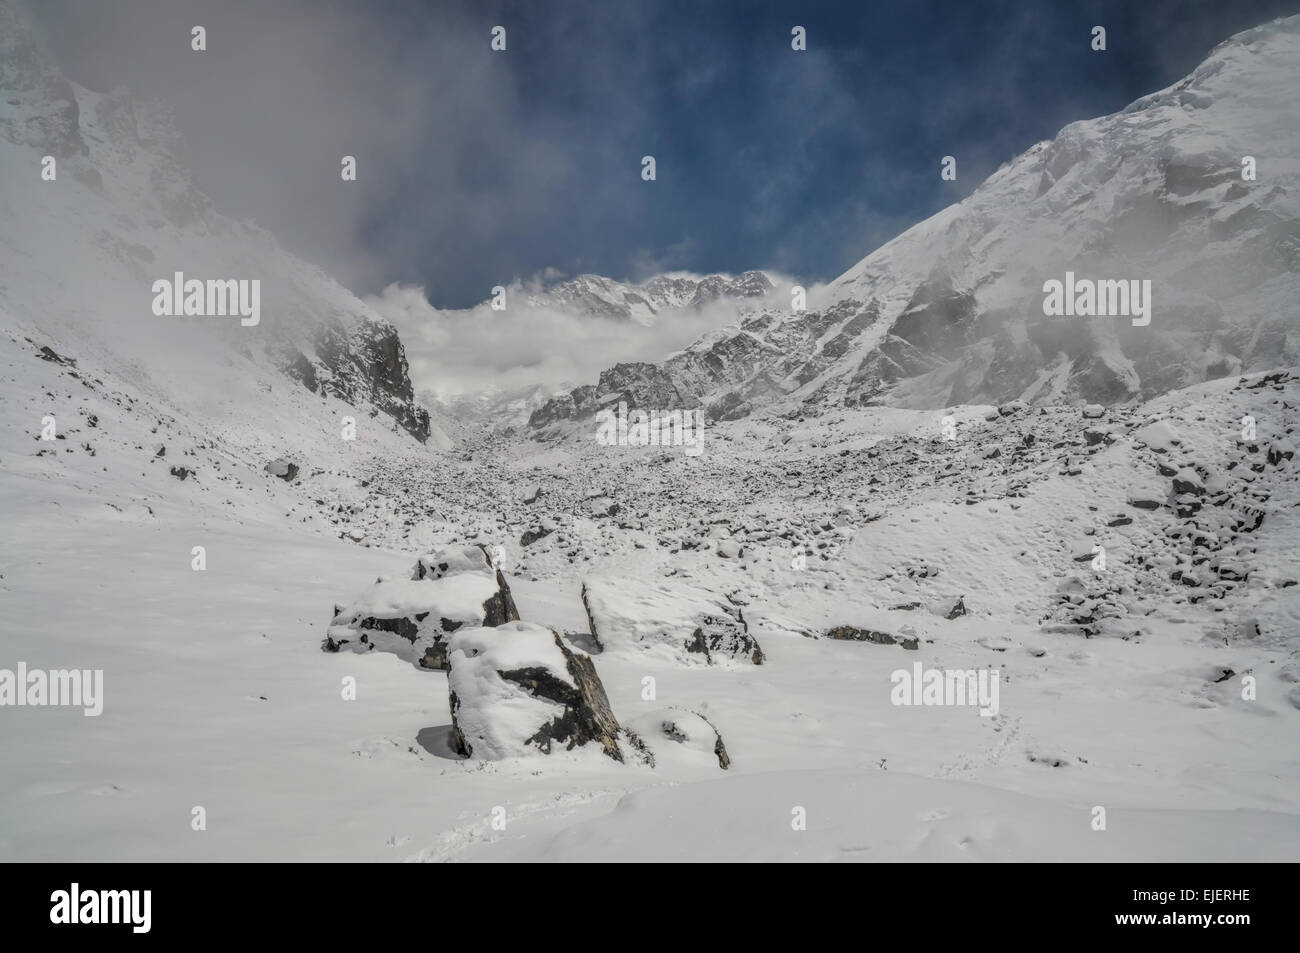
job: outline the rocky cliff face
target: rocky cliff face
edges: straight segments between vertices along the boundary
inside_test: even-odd
[[[601,375],[600,382],[555,398],[532,415],[531,426],[546,434],[614,399],[633,405],[704,406],[715,419],[743,416],[761,409],[796,416],[835,407],[882,404],[926,410],[963,402],[1120,401],[1142,399],[1215,377],[1296,363],[1300,356],[1296,303],[1300,287],[1300,128],[1292,102],[1300,71],[1300,17],[1289,17],[1240,34],[1222,44],[1186,79],[1111,116],[1074,123],[1005,165],[968,197],[897,237],[832,283],[821,310],[799,313],[765,310],[703,338],[659,365],[622,365]],[[1150,280],[1152,291],[1150,324],[1137,327],[1129,315],[1094,317],[1044,314],[1044,282],[1064,279],[1067,271],[1090,280]]]
[[[344,317],[329,322],[317,331],[312,341],[314,358],[295,347],[288,345],[280,355],[280,368],[288,375],[314,393],[335,397],[351,404],[371,403],[381,412],[388,414],[408,432],[422,443],[428,440],[431,430],[430,413],[416,402],[404,349],[396,330],[388,322],[366,319],[350,324]]]

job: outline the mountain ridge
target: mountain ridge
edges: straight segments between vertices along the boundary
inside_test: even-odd
[[[834,407],[883,405],[928,410],[963,403],[1140,400],[1203,380],[1296,362],[1300,341],[1288,326],[1300,280],[1300,134],[1275,120],[1300,74],[1300,17],[1288,17],[1243,32],[1221,43],[1189,76],[1106,117],[1077,121],[1003,165],[968,197],[905,231],[830,283],[820,311],[759,310],[657,364],[619,365],[539,408],[529,420],[535,435],[552,436],[620,398],[631,406],[704,407],[714,419],[733,419],[762,411],[793,417]],[[1123,319],[1051,319],[1042,313],[1042,285],[1068,271],[1106,279],[1152,278],[1156,319],[1149,329],[1133,328]],[[1258,161],[1258,180],[1241,177],[1245,155]]]

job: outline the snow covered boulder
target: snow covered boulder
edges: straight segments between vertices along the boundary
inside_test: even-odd
[[[1156,453],[1162,454],[1171,452],[1183,442],[1166,421],[1155,421],[1140,428],[1133,434],[1133,438]]]
[[[278,458],[265,465],[265,471],[288,482],[292,482],[299,473],[299,469],[298,465],[282,458]]]
[[[1284,439],[1274,439],[1269,444],[1266,455],[1266,459],[1269,464],[1275,466],[1280,466],[1284,460],[1290,461],[1295,458],[1296,448],[1294,441]]]
[[[667,661],[717,663],[724,661],[761,665],[765,657],[739,609],[724,598],[703,589],[666,580],[645,580],[628,577],[591,577],[584,581],[582,592],[593,638],[603,651],[649,652]]]
[[[601,494],[586,501],[589,515],[594,518],[611,518],[617,515],[620,510],[619,504],[609,496]]]
[[[1189,467],[1184,467],[1173,476],[1173,493],[1178,494],[1193,494],[1199,496],[1205,494],[1205,487],[1202,479],[1196,471]]]
[[[964,596],[942,598],[932,602],[926,607],[929,612],[947,620],[952,620],[968,614],[968,609],[964,601]]]
[[[568,648],[553,630],[537,624],[515,621],[495,628],[477,627],[458,631],[450,638],[448,682],[453,729],[453,745],[460,754],[490,761],[539,753],[550,754],[560,745],[567,751],[593,743],[615,761],[643,760],[640,741],[624,734],[615,717],[590,655]],[[625,751],[619,736],[630,749]]]
[[[1107,428],[1099,427],[1090,427],[1084,429],[1082,434],[1084,438],[1085,442],[1088,446],[1096,446],[1106,441],[1111,434]]]
[[[370,651],[377,647],[430,669],[446,669],[447,636],[464,627],[495,627],[520,618],[507,583],[500,571],[494,568],[486,552],[479,546],[453,546],[419,558],[408,579],[378,579],[364,595],[348,605],[337,607],[322,648],[333,653],[346,646],[350,651]]]
[[[731,762],[721,735],[708,719],[696,712],[681,708],[663,708],[638,717],[629,723],[628,729],[644,743],[654,757],[656,765],[673,761],[711,766],[715,764],[725,770]]]
[[[733,539],[721,539],[717,544],[716,551],[719,556],[723,558],[734,559],[740,558],[744,552],[744,548],[740,543]]]

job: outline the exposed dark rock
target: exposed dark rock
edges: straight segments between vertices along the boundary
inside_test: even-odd
[[[596,648],[596,655],[603,651],[603,644],[600,639],[596,624],[589,601],[588,590],[587,584],[584,580],[581,590],[581,598],[588,620],[590,631],[590,637]]]
[[[838,640],[864,641],[880,645],[893,645],[899,643],[895,637],[886,633],[868,629],[864,629],[848,625],[832,627],[825,633],[825,637]]]
[[[554,528],[544,523],[539,523],[525,531],[520,538],[520,545],[526,547],[533,543],[550,535],[554,532]]]
[[[1137,508],[1149,510],[1155,510],[1160,508],[1163,504],[1163,500],[1156,499],[1144,496],[1129,497],[1128,504]]]
[[[1283,460],[1291,460],[1294,456],[1294,450],[1289,446],[1283,446],[1275,444],[1269,447],[1266,454],[1266,459],[1269,464],[1275,466],[1280,465]]]
[[[290,377],[300,383],[313,393],[317,393],[319,382],[316,367],[304,354],[295,350],[289,358],[283,368],[284,372]]]
[[[424,614],[421,614],[421,618],[409,617],[387,618],[366,617],[358,623],[358,629],[394,633],[413,643],[417,638],[419,629],[418,622],[422,620]]]
[[[367,403],[391,417],[404,429],[421,442],[427,441],[431,431],[429,413],[416,402],[404,348],[395,328],[387,322],[363,319],[358,323],[352,315],[332,316],[314,340],[315,360],[294,347],[284,351],[279,362],[283,372],[312,392],[332,396],[359,407]]]
[[[511,621],[518,621],[520,617],[508,585],[503,574],[497,569],[496,576],[499,591],[483,604],[485,616],[483,625],[489,627],[495,627]]]
[[[42,345],[39,349],[38,356],[45,361],[61,364],[75,366],[77,361],[65,357],[59,354],[50,347]]]

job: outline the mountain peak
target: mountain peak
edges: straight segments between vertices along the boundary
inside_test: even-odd
[[[745,300],[762,298],[775,289],[771,279],[762,271],[747,271],[737,276],[714,274],[701,277],[677,274],[658,275],[640,283],[622,282],[596,274],[583,274],[556,283],[528,296],[528,306],[538,308],[550,307],[600,317],[650,324],[656,315],[664,311],[703,306],[721,300]]]
[[[1292,321],[1300,277],[1300,125],[1278,121],[1294,114],[1294,83],[1300,75],[1300,15],[1243,32],[1217,47],[1187,78],[1112,115],[1072,123],[1001,167],[964,200],[921,222],[863,259],[828,286],[831,306],[816,312],[765,311],[634,374],[616,369],[601,376],[600,392],[613,388],[631,405],[704,406],[715,419],[742,416],[765,408],[782,415],[873,403],[926,410],[964,403],[1140,400],[1201,381],[1297,361],[1300,345]],[[1045,287],[1068,279],[1088,287],[1129,290],[1129,281],[1150,288],[1150,317],[1092,312],[1045,314]],[[533,415],[533,425],[546,431],[590,412],[592,393],[582,387],[545,405]]]

